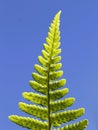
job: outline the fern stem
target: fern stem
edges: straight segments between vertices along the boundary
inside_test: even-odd
[[[48,126],[49,126],[48,130],[51,130],[51,123],[50,114],[51,116],[50,109],[50,88],[49,84],[50,80],[50,69],[51,61],[53,50],[54,45],[53,43],[52,45],[52,49],[50,55],[50,63],[48,67]],[[54,43],[55,31],[57,29],[54,29],[54,33],[53,42]]]
[[[51,130],[51,126],[50,113],[50,88],[49,84],[50,80],[50,69],[51,61],[52,53],[51,51],[50,58],[50,63],[48,67],[48,126],[49,126],[48,130]],[[53,46],[53,45],[52,44],[52,46]]]
[[[49,91],[50,93],[49,82],[49,76],[50,70],[50,66],[49,64],[48,73],[48,122],[49,130],[51,130],[51,126],[50,115],[50,96]]]

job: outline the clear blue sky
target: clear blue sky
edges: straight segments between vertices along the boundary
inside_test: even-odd
[[[23,112],[18,109],[18,101],[26,101],[22,97],[22,92],[27,91],[33,91],[29,86],[29,80],[32,79],[31,74],[34,70],[34,64],[37,63],[37,56],[41,54],[42,46],[45,41],[46,35],[47,37],[48,28],[55,14],[60,10],[62,10],[61,19],[61,35],[62,61],[64,74],[63,76],[67,81],[66,87],[68,87],[70,91],[69,92],[68,97],[72,96],[76,98],[76,101],[72,108],[85,107],[86,111],[85,115],[79,119],[89,118],[89,125],[86,130],[98,130],[98,0],[59,0],[55,1],[51,0],[0,0],[0,105],[0,130],[23,130],[23,128],[13,123],[8,120],[8,115],[12,114],[25,115]]]

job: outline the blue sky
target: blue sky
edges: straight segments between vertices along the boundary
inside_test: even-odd
[[[19,0],[15,1],[11,0],[0,0],[0,105],[0,115],[1,119],[0,122],[0,130],[23,130],[23,128],[13,123],[8,120],[8,115],[12,114],[25,115],[23,112],[18,109],[18,102],[25,101],[22,97],[22,92],[27,91],[33,91],[29,86],[29,80],[32,79],[31,74],[34,70],[34,64],[38,63],[37,58],[41,53],[46,36],[47,36],[48,28],[55,14],[60,10],[62,10],[61,19],[61,28],[60,26],[61,34],[62,62],[63,66],[62,68],[64,72],[63,77],[67,79],[67,83],[65,87],[69,87],[69,92],[68,97],[72,96],[76,98],[76,102],[71,108],[75,108],[84,107],[86,110],[85,115],[81,119],[87,118],[89,121],[89,125],[86,130],[98,130],[98,93],[98,33],[98,0],[59,0],[55,1],[45,0]]]

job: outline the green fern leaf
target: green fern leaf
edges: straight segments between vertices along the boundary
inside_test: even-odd
[[[39,65],[37,64],[34,65],[36,72],[33,72],[32,75],[33,80],[30,80],[29,85],[30,83],[31,88],[33,88],[34,92],[23,92],[23,97],[27,100],[31,102],[33,104],[27,104],[23,102],[19,102],[19,108],[24,112],[32,116],[32,118],[19,116],[17,115],[13,115],[9,116],[9,119],[13,122],[25,128],[32,130],[51,130],[56,128],[56,130],[83,130],[87,127],[88,123],[88,121],[87,120],[83,120],[79,122],[72,124],[68,124],[68,122],[72,121],[82,116],[85,112],[84,108],[82,108],[71,110],[67,110],[67,108],[68,108],[74,104],[75,100],[75,98],[71,97],[63,99],[69,91],[70,90],[67,88],[61,88],[66,84],[66,80],[61,78],[63,74],[63,71],[61,70],[62,64],[60,63],[61,59],[60,52],[61,54],[60,43],[60,33],[59,29],[60,23],[60,17],[61,11],[59,11],[54,18],[49,28],[48,37],[47,35],[46,42],[43,46],[42,55],[38,57]],[[62,127],[63,122],[66,125]]]
[[[60,130],[84,130],[88,124],[88,121],[87,120],[83,120],[74,124],[68,125],[67,125],[59,129]]]
[[[39,107],[40,106],[29,104],[31,105],[25,104],[27,103],[20,102],[19,104],[19,108],[23,111],[33,116],[37,116],[35,117],[40,118],[43,120],[47,120],[48,118],[48,109],[47,108]]]
[[[33,130],[33,129],[38,130],[41,128],[43,130],[48,130],[48,123],[46,122],[39,121],[39,120],[27,117],[24,117],[15,115],[11,115],[10,117],[9,115],[9,119],[13,122],[14,122],[19,125],[25,128],[27,128]]]
[[[73,104],[75,99],[73,98],[67,98],[67,99],[55,101],[56,102],[51,101],[53,102],[50,102],[50,110],[51,112],[55,112],[61,110],[63,110],[69,107]]]

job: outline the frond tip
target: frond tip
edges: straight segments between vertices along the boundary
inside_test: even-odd
[[[9,116],[9,119],[13,122],[25,128],[32,130],[52,130],[53,127],[55,127],[59,130],[83,130],[87,127],[88,123],[87,119],[86,121],[85,119],[79,122],[72,124],[71,124],[67,122],[73,121],[78,118],[82,116],[85,112],[85,108],[80,108],[73,110],[67,110],[69,107],[73,105],[75,101],[74,97],[65,98],[69,91],[69,89],[64,87],[66,84],[66,79],[62,79],[63,73],[64,72],[60,69],[62,68],[61,57],[60,55],[61,51],[60,44],[61,46],[60,37],[60,29],[59,31],[60,23],[60,17],[61,11],[59,11],[55,16],[51,24],[50,25],[48,34],[46,38],[46,40],[43,46],[43,49],[40,56],[38,56],[38,60],[39,64],[35,64],[34,66],[35,72],[32,73],[32,77],[33,79],[29,81],[29,84],[34,91],[32,92],[23,92],[22,95],[25,99],[31,102],[31,104],[28,104],[23,102],[19,102],[18,107],[19,105],[20,110],[30,115],[31,115],[32,118],[15,115],[13,115]],[[63,122],[66,125],[62,127]]]

